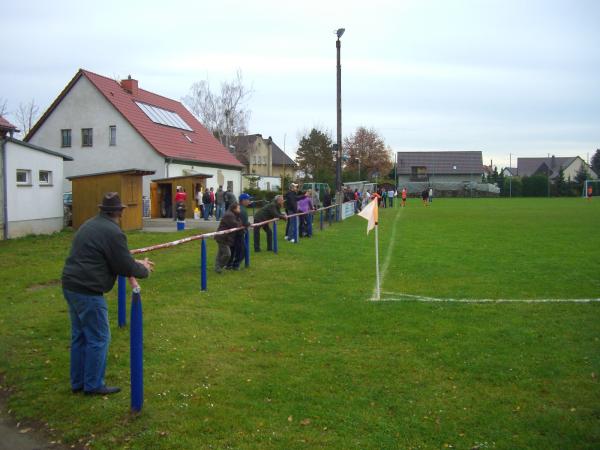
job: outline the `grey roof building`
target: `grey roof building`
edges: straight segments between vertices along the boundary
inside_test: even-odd
[[[399,181],[446,181],[480,181],[484,170],[481,151],[413,151],[409,152],[397,152],[397,173]]]
[[[588,164],[580,156],[564,157],[557,157],[553,155],[550,157],[536,157],[518,158],[517,163],[517,176],[547,175],[551,178],[555,178],[562,167],[564,173],[565,179],[569,178],[574,179],[577,173],[583,165],[593,179],[597,178],[597,174],[593,172]]]

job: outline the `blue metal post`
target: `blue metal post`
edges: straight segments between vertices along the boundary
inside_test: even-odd
[[[122,276],[118,276],[118,327],[126,327],[126,279]]]
[[[323,230],[324,219],[323,215],[323,211],[321,209],[320,214],[320,230]]]
[[[245,266],[246,268],[250,266],[250,235],[249,231],[250,229],[249,227],[245,232],[244,238],[245,250]]]
[[[201,241],[201,290],[206,292],[207,288],[207,253],[206,242],[204,238]]]
[[[299,241],[299,217],[301,216],[295,216],[295,230],[294,228],[295,243],[298,243]]]
[[[273,251],[276,255],[278,252],[278,239],[277,232],[278,234],[277,226],[277,222],[273,222]]]
[[[132,297],[131,312],[130,345],[130,361],[131,395],[131,410],[134,412],[140,412],[143,404],[143,322],[141,296],[139,287],[133,289]]]

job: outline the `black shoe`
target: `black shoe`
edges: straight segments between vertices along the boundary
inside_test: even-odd
[[[72,388],[72,392],[73,394],[77,394],[83,392],[83,388],[76,388],[78,389]]]
[[[261,252],[261,250],[259,249],[254,249],[255,254],[256,253]]]
[[[84,391],[85,396],[86,395],[108,395],[117,393],[121,391],[121,387],[116,387],[104,386],[100,388],[92,391]]]

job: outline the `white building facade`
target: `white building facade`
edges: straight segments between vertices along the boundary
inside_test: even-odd
[[[5,164],[2,168],[2,175],[3,195],[2,206],[3,212],[3,234],[4,238],[14,238],[32,234],[48,234],[60,231],[63,227],[64,214],[62,181],[64,177],[63,162],[70,160],[67,156],[11,138],[2,139],[2,159]]]

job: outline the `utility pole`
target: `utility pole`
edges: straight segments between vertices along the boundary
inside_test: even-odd
[[[509,170],[510,174],[509,181],[509,198],[512,198],[512,175],[513,177],[512,170],[512,153],[509,153]]]
[[[341,182],[342,160],[342,121],[341,98],[341,43],[340,39],[345,32],[345,28],[339,28],[336,32],[337,38],[336,42],[337,62],[337,137],[336,160],[336,191],[341,194],[341,188],[342,184]]]

